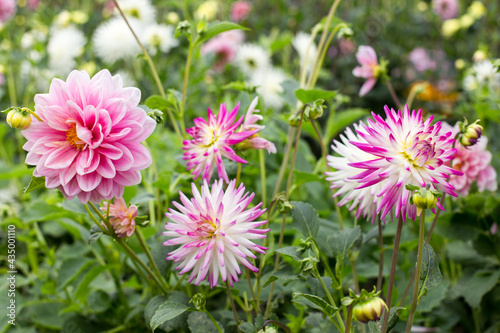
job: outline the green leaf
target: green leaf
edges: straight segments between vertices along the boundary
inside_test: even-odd
[[[89,286],[92,281],[99,275],[103,272],[108,269],[110,269],[110,266],[104,266],[100,265],[100,266],[93,267],[89,272],[87,272],[84,278],[80,283],[78,286],[74,296],[74,300],[79,300],[83,302],[83,301],[87,296],[90,291]]]
[[[194,312],[189,315],[187,322],[189,329],[192,333],[218,333],[218,330],[205,312]],[[224,333],[223,327],[219,322],[218,324],[219,326]]]
[[[298,262],[302,260],[302,255],[297,249],[295,246],[290,246],[279,249],[277,249],[276,252],[290,257],[294,260]]]
[[[291,212],[292,214],[292,226],[301,232],[306,238],[310,237],[315,238],[318,232],[319,228],[319,218],[317,213],[314,209],[310,204],[303,202],[293,201],[291,202],[294,207]]]
[[[34,190],[45,186],[45,177],[38,177],[32,176],[30,181],[28,185],[24,188],[24,192],[22,193],[26,194]]]
[[[32,174],[32,170],[26,167],[26,165],[16,165],[18,166],[14,166],[2,167],[0,170],[0,180],[9,180],[15,178],[19,178]],[[40,178],[45,178],[43,177],[38,177]]]
[[[69,283],[73,280],[86,268],[95,263],[95,260],[90,259],[86,258],[72,258],[63,262],[60,269],[59,268],[59,273],[57,281],[58,288],[63,288]]]
[[[239,329],[244,333],[257,333],[257,330],[254,325],[250,322],[244,322],[239,325]]]
[[[346,127],[350,125],[358,119],[368,114],[368,109],[354,108],[340,112],[336,113],[329,117],[327,123],[326,128],[326,132],[324,136],[325,140],[329,143],[339,132],[343,131]]]
[[[165,322],[174,318],[178,316],[187,311],[197,311],[193,308],[191,308],[183,304],[171,301],[166,301],[160,305],[156,311],[151,319],[150,326],[153,331],[159,326]]]
[[[91,292],[88,295],[86,300],[89,307],[94,313],[101,313],[105,311],[110,308],[111,304],[111,298],[108,293],[102,290],[95,290]]]
[[[495,270],[489,269],[484,269],[474,272],[474,274],[466,276],[460,280],[457,287],[467,303],[473,308],[478,308],[484,295],[488,292],[498,283],[500,276],[500,269],[496,268]]]
[[[336,232],[328,237],[328,242],[335,253],[343,258],[344,258],[349,251],[353,246],[355,242],[359,239],[361,235],[361,231],[359,225],[354,228],[345,228]]]
[[[444,300],[449,289],[450,284],[450,280],[443,280],[438,286],[430,290],[422,297],[418,303],[418,312],[421,313],[429,312],[440,304]]]
[[[326,101],[334,97],[337,93],[337,91],[328,91],[320,89],[312,89],[308,90],[302,89],[297,89],[295,92],[296,97],[304,104],[311,103],[317,100],[322,99]]]
[[[425,281],[425,285],[422,283],[426,289],[430,289],[440,284],[442,279],[442,275],[439,268],[437,257],[432,247],[428,243],[424,242],[422,252],[422,260],[420,272],[420,280]]]
[[[275,273],[274,273],[268,277],[263,286],[263,289],[274,281],[278,280],[282,280],[283,281],[285,285],[290,282],[299,278],[297,275],[290,272],[283,271],[279,271]]]
[[[193,44],[196,46],[210,39],[223,32],[236,29],[246,30],[250,30],[249,29],[235,23],[227,21],[224,21],[220,22],[214,22],[210,24],[205,32],[197,38],[195,43]]]
[[[169,101],[165,98],[159,95],[152,95],[146,99],[145,104],[148,108],[153,109],[163,110],[167,109],[170,105]]]
[[[398,315],[399,310],[404,309],[403,307],[393,307],[392,309],[391,307],[389,314],[389,318],[386,333],[390,332],[392,330],[399,320],[399,313]],[[370,331],[370,333],[380,333],[382,329],[382,326],[384,318],[386,314],[385,310],[382,316],[379,321],[372,321],[368,322],[368,326]]]
[[[223,89],[231,89],[239,91],[247,92],[251,94],[254,94],[256,90],[257,86],[251,85],[246,82],[242,81],[233,81],[221,87]]]
[[[334,307],[327,302],[323,299],[317,296],[303,293],[296,292],[292,296],[292,301],[296,302],[321,311],[327,316],[331,316],[337,312],[338,308]]]
[[[347,22],[337,17],[333,16],[332,15],[330,22],[328,29],[328,30],[332,30],[338,25],[343,23],[344,24],[348,24]],[[326,23],[327,17],[324,17],[320,22],[320,23],[322,26],[323,29],[324,27]],[[319,30],[321,31],[324,29]]]

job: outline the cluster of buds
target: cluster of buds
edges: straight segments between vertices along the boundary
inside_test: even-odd
[[[430,209],[434,208],[437,204],[438,200],[442,195],[439,191],[432,189],[421,188],[417,186],[408,184],[410,185],[406,185],[406,189],[410,191],[416,191],[410,198],[410,203],[415,205],[417,208],[417,215],[420,216],[423,209]]]
[[[371,321],[377,321],[381,318],[384,308],[388,312],[388,308],[385,302],[379,297],[380,291],[376,291],[376,287],[372,292],[368,292],[363,289],[359,295],[355,294],[352,290],[349,290],[349,295],[351,296],[346,297],[341,300],[342,304],[346,306],[352,306],[352,310],[353,318],[359,322],[365,324]]]
[[[483,127],[477,123],[480,121],[478,120],[471,124],[468,124],[467,118],[463,122],[458,122],[460,130],[461,131],[457,134],[457,138],[463,147],[467,147],[475,145],[481,136],[483,132]]]
[[[31,116],[31,111],[27,108],[15,107],[11,107],[1,112],[7,113],[6,120],[10,127],[15,128],[19,128],[24,129],[28,128],[31,124],[32,119]]]

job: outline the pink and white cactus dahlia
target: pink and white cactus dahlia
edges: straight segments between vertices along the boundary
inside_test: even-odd
[[[344,137],[343,144],[335,141],[335,149],[342,157],[329,159],[330,165],[338,169],[329,174],[333,188],[340,188],[338,195],[347,193],[348,199],[341,201],[341,205],[352,199],[354,208],[358,204],[358,214],[370,215],[379,214],[383,220],[391,212],[397,217],[416,219],[416,207],[408,202],[412,194],[405,186],[410,184],[422,187],[428,186],[453,196],[457,196],[454,191],[454,187],[447,182],[450,175],[462,176],[462,173],[447,166],[457,153],[456,149],[452,148],[454,140],[451,131],[441,135],[441,122],[432,125],[433,115],[423,122],[421,110],[410,112],[406,106],[404,112],[391,110],[385,106],[386,120],[372,112],[373,120],[369,119],[367,125],[362,124],[356,128],[357,135],[347,132],[349,143]],[[443,209],[439,202],[438,207]]]
[[[229,181],[222,158],[225,157],[238,163],[248,163],[237,155],[231,147],[249,139],[245,144],[257,149],[268,149],[269,152],[274,152],[275,148],[273,144],[255,136],[264,126],[255,125],[255,122],[260,119],[259,116],[253,114],[257,101],[257,97],[253,101],[247,113],[248,118],[240,129],[237,128],[244,122],[244,115],[237,120],[236,119],[240,103],[230,112],[228,112],[224,103],[220,105],[219,113],[216,117],[210,109],[208,109],[208,122],[204,119],[200,117],[194,119],[195,126],[186,130],[193,139],[184,141],[184,160],[187,160],[187,170],[194,169],[193,174],[196,180],[201,174],[204,180],[210,180],[216,165],[219,177],[224,179],[227,183]]]
[[[86,71],[74,71],[70,73],[66,82],[58,79],[53,80],[48,94],[36,94],[35,99],[35,110],[42,122],[33,117],[31,126],[21,132],[28,141],[23,147],[28,152],[25,163],[36,166],[33,175],[37,177],[45,177],[46,188],[58,188],[68,200],[77,196],[82,203],[90,201],[97,203],[104,199],[123,196],[124,187],[138,184],[141,180],[141,170],[149,166],[152,160],[150,152],[141,144],[154,130],[156,123],[138,106],[141,96],[140,89],[132,87],[124,87],[120,75],[112,76],[108,70],[102,70],[91,79]]]
[[[133,205],[127,206],[123,198],[115,198],[114,203],[109,206],[109,214],[110,218],[109,221],[115,232],[120,238],[129,237],[134,233],[135,229],[135,218],[137,217],[138,211],[137,206]],[[104,201],[103,205],[100,209],[105,217],[108,211],[108,202]]]
[[[241,272],[239,264],[255,272],[259,270],[247,258],[257,258],[250,250],[262,253],[268,248],[255,244],[251,240],[265,238],[270,229],[256,229],[268,221],[253,221],[264,213],[265,209],[260,209],[262,202],[252,208],[247,209],[255,194],[246,192],[243,183],[235,189],[235,180],[231,181],[224,192],[222,180],[216,181],[210,189],[205,179],[200,190],[192,183],[193,199],[189,199],[180,191],[180,198],[182,205],[176,202],[172,203],[178,210],[170,209],[166,216],[170,221],[164,226],[167,230],[163,235],[173,237],[162,244],[167,245],[183,245],[167,255],[166,259],[181,262],[177,269],[181,275],[191,270],[189,281],[197,285],[207,277],[211,288],[217,285],[219,273],[223,281],[228,281],[232,286]]]

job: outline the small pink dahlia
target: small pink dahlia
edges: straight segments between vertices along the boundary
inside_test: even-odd
[[[133,205],[127,206],[123,198],[115,198],[114,203],[109,206],[109,214],[110,218],[109,221],[115,232],[120,238],[129,237],[134,233],[135,229],[135,218],[137,217],[138,211],[137,206]],[[103,203],[103,207],[100,207],[100,210],[103,211],[105,218],[108,210],[108,202],[104,201]]]
[[[21,132],[28,141],[23,148],[28,151],[25,163],[36,166],[33,175],[37,177],[45,177],[46,188],[58,188],[68,200],[77,196],[82,203],[90,201],[97,203],[104,199],[123,196],[124,187],[138,184],[141,180],[141,170],[149,166],[152,160],[150,153],[141,143],[153,132],[156,124],[138,105],[141,95],[140,89],[132,87],[124,87],[120,75],[112,76],[108,70],[102,70],[91,79],[86,71],[74,71],[70,73],[66,82],[58,79],[53,80],[48,94],[36,94],[35,99],[35,111],[43,121],[39,121],[33,117],[31,126]]]
[[[258,103],[258,97],[255,97],[251,103],[248,109],[243,123],[238,131],[240,132],[244,132],[256,130],[261,131],[266,127],[263,125],[258,125],[257,122],[263,119],[263,116],[257,113],[261,111],[255,109]],[[257,133],[240,143],[240,148],[266,149],[269,154],[277,152],[275,145],[271,142],[263,138],[258,136],[258,133]]]
[[[5,23],[11,19],[14,15],[16,11],[16,1],[14,0],[0,0],[0,21],[1,23]]]
[[[338,150],[342,146],[337,143],[337,152],[343,155],[343,160],[334,162],[338,165],[343,163],[343,167],[333,173],[332,186],[336,188],[345,189],[339,194],[346,193],[354,200],[371,200],[376,207],[375,213],[380,215],[383,220],[391,211],[397,217],[416,219],[416,207],[410,203],[411,192],[406,189],[406,185],[410,184],[422,187],[428,186],[453,196],[457,196],[454,191],[454,187],[448,183],[448,178],[452,175],[462,176],[462,172],[450,168],[446,165],[455,157],[457,150],[452,148],[454,140],[451,132],[441,133],[441,122],[432,125],[433,115],[424,122],[422,118],[422,110],[410,112],[406,106],[404,112],[391,110],[385,106],[386,120],[372,112],[373,120],[368,120],[368,125],[360,125],[356,130],[358,138],[351,134],[349,144],[357,149]],[[372,213],[370,206],[365,208],[361,205],[361,210],[365,213]],[[359,161],[354,160],[351,155],[358,156]],[[353,184],[345,185],[353,181],[358,182]]]
[[[228,112],[224,103],[220,105],[219,113],[216,117],[209,108],[208,111],[208,122],[201,117],[193,119],[196,126],[186,130],[193,139],[184,141],[184,159],[187,160],[187,170],[194,169],[192,173],[196,179],[201,173],[204,180],[210,180],[216,165],[219,177],[222,178],[228,183],[229,181],[222,158],[225,157],[238,163],[248,163],[237,155],[231,147],[245,141],[245,144],[257,149],[268,149],[269,153],[275,151],[274,145],[266,140],[254,136],[265,127],[254,124],[260,119],[258,115],[254,115],[257,99],[254,99],[247,113],[247,118],[244,123],[244,116],[236,120],[239,107],[239,103],[231,112]],[[243,123],[243,125],[239,130],[238,127]]]
[[[247,1],[241,0],[233,3],[230,10],[230,16],[231,20],[235,22],[239,22],[243,20],[249,15],[251,8],[251,3]]]
[[[459,4],[458,0],[433,0],[432,5],[434,12],[440,16],[443,20],[451,19],[457,17],[459,12]]]
[[[359,77],[367,79],[361,88],[358,96],[363,96],[369,92],[372,89],[376,82],[379,74],[379,64],[377,58],[376,52],[371,46],[360,45],[356,54],[356,57],[361,66],[355,67],[353,70],[353,76]]]
[[[217,71],[222,71],[227,63],[232,62],[235,58],[239,45],[243,42],[244,38],[244,33],[240,30],[229,30],[218,35],[210,40],[202,46],[201,51],[202,55],[214,54],[216,60],[213,68]]]
[[[452,165],[453,168],[463,173],[463,176],[458,176],[452,175],[449,182],[454,186],[458,194],[464,196],[468,195],[471,186],[474,181],[477,181],[478,192],[482,192],[488,190],[493,192],[497,190],[497,174],[494,168],[490,165],[492,158],[491,152],[486,149],[488,138],[482,134],[477,143],[469,147],[462,147],[458,141],[456,142],[457,153]],[[459,130],[458,124],[454,128],[443,122],[442,131],[451,131],[454,137]]]
[[[253,208],[247,209],[255,194],[246,192],[242,183],[236,190],[234,180],[229,183],[227,189],[223,189],[224,181],[216,181],[210,189],[205,179],[200,191],[192,184],[193,199],[189,199],[180,191],[180,198],[182,205],[176,202],[172,203],[178,210],[170,209],[166,216],[171,221],[164,226],[168,230],[162,235],[173,237],[162,244],[167,246],[174,245],[183,245],[168,254],[166,259],[181,262],[177,269],[181,275],[191,270],[189,281],[197,285],[207,277],[211,288],[217,285],[220,272],[223,281],[228,281],[232,286],[241,272],[239,264],[255,272],[259,270],[247,258],[257,258],[250,250],[262,253],[268,248],[255,244],[251,240],[265,238],[270,229],[256,229],[268,221],[254,221],[264,213],[265,209],[260,209],[262,202]]]

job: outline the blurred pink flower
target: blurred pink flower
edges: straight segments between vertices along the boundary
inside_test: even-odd
[[[235,22],[239,22],[246,18],[249,14],[251,7],[251,6],[250,2],[246,1],[237,1],[232,4],[230,12],[230,16],[231,20]]]
[[[201,47],[201,54],[205,55],[213,53],[215,56],[216,60],[214,65],[214,69],[218,71],[222,71],[227,63],[229,63],[233,61],[236,55],[239,45],[243,42],[244,38],[244,33],[240,30],[231,30],[222,33],[215,37],[211,39]]]
[[[443,20],[451,19],[457,17],[459,12],[459,5],[458,0],[433,0],[433,4],[432,2],[434,12],[440,16]]]
[[[42,0],[28,0],[28,5],[27,5],[29,10],[36,10],[39,5],[41,1]]]
[[[379,64],[378,63],[377,56],[373,48],[369,46],[360,45],[356,54],[356,57],[361,66],[355,67],[353,70],[353,76],[364,78],[368,80],[363,84],[359,93],[360,96],[364,96],[366,94],[372,89],[376,82],[378,75]]]
[[[228,281],[231,286],[238,280],[238,274],[241,274],[240,264],[254,272],[259,270],[247,258],[257,258],[250,250],[260,253],[265,253],[265,247],[256,244],[251,240],[267,238],[265,234],[271,229],[257,229],[268,221],[254,221],[264,213],[266,209],[260,209],[262,202],[247,210],[255,194],[246,192],[243,184],[235,188],[236,181],[232,180],[224,191],[224,183],[222,179],[214,183],[211,188],[205,179],[199,191],[193,182],[192,187],[193,198],[189,199],[181,192],[179,192],[182,205],[176,202],[172,202],[178,211],[171,209],[165,214],[170,221],[164,227],[168,230],[162,235],[172,237],[162,245],[182,245],[175,250],[167,254],[166,260],[172,260],[176,263],[181,262],[175,270],[180,270],[179,275],[191,271],[188,282],[195,280],[194,284],[197,285],[207,277],[211,288],[216,286],[220,275],[223,281]]]
[[[156,125],[155,121],[146,115],[145,111],[137,106],[141,98],[140,89],[132,87],[124,87],[120,75],[112,76],[108,70],[102,70],[91,79],[86,71],[74,71],[70,73],[66,82],[59,79],[53,79],[48,94],[36,94],[35,99],[35,111],[43,121],[39,121],[33,116],[31,126],[21,132],[28,141],[23,147],[28,152],[25,163],[36,166],[33,175],[37,177],[45,177],[46,188],[58,188],[68,200],[77,196],[82,203],[90,201],[97,203],[104,199],[123,196],[124,187],[138,184],[141,180],[141,170],[149,166],[152,160],[150,152],[141,144],[153,131]]]
[[[109,214],[110,218],[109,221],[115,232],[120,238],[129,237],[134,233],[135,229],[135,218],[137,217],[138,211],[137,207],[134,205],[127,206],[123,198],[115,198],[114,203],[110,205],[109,210]],[[104,201],[103,203],[103,207],[100,207],[100,210],[103,211],[105,218],[108,208],[108,202]]]
[[[250,138],[261,130],[264,127],[254,124],[258,119],[254,118],[253,111],[247,113],[248,118],[247,125],[237,131],[238,127],[243,123],[244,116],[236,120],[240,103],[230,112],[228,112],[224,103],[220,105],[219,113],[216,117],[209,108],[208,111],[208,122],[204,119],[200,117],[194,119],[195,126],[186,130],[193,139],[183,141],[185,151],[183,159],[187,160],[187,170],[194,169],[193,174],[195,179],[201,175],[204,180],[210,180],[216,165],[219,178],[223,178],[227,183],[229,181],[222,158],[225,157],[238,163],[248,163],[237,155],[231,147],[240,143]],[[266,144],[259,140],[252,142],[255,148],[264,148],[272,150],[274,146],[270,143]],[[255,109],[256,101],[254,98],[253,107]]]
[[[421,47],[416,47],[408,54],[408,58],[418,72],[423,72],[427,70],[432,70],[436,69],[437,65],[436,61],[432,60],[427,50]]]
[[[456,144],[457,154],[452,165],[453,169],[463,172],[464,176],[451,176],[449,182],[456,189],[458,194],[464,196],[468,195],[471,186],[474,181],[477,181],[478,192],[482,192],[488,190],[493,192],[497,190],[497,174],[494,168],[490,165],[492,158],[492,154],[486,148],[488,141],[488,137],[482,135],[475,145],[464,148],[457,140]],[[459,130],[458,125],[452,127],[444,122],[442,131],[452,131],[454,137]]]
[[[5,23],[11,19],[14,15],[16,11],[16,0],[0,0],[0,22]]]
[[[247,111],[244,122],[238,131],[241,132],[257,130],[260,131],[266,127],[263,125],[258,125],[257,122],[263,119],[263,115],[255,114],[261,111],[255,109],[258,103],[258,96],[252,102]],[[263,138],[258,136],[258,132],[247,139],[243,141],[239,144],[239,148],[243,148],[266,149],[270,153],[276,153],[276,149],[275,145],[271,142]]]

